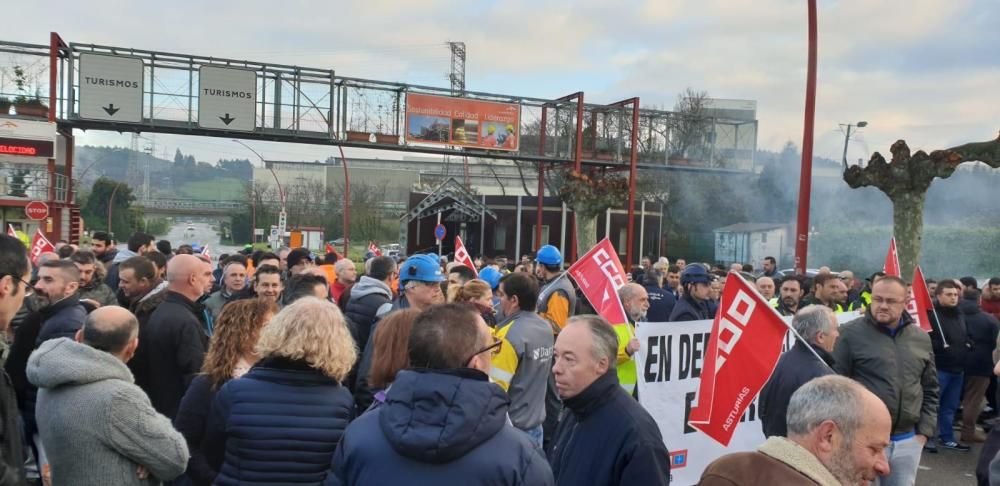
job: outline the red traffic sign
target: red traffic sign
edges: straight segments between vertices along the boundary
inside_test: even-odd
[[[49,208],[47,204],[41,201],[31,201],[26,205],[24,210],[25,214],[28,218],[36,221],[46,219],[49,215]]]

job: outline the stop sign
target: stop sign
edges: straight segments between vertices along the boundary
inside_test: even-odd
[[[47,204],[41,201],[30,201],[25,207],[25,213],[28,218],[34,220],[42,220],[48,217],[49,213],[49,208]]]

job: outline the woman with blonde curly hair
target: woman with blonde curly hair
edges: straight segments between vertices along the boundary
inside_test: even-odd
[[[304,297],[283,308],[262,331],[256,346],[256,353],[260,359],[243,377],[228,382],[219,389],[212,406],[203,446],[209,466],[219,472],[214,483],[222,486],[241,484],[319,484],[325,478],[334,452],[345,429],[354,416],[354,403],[350,392],[341,384],[355,361],[358,352],[340,310],[332,303],[312,297]]]
[[[261,330],[278,311],[277,305],[272,301],[265,299],[234,301],[225,306],[215,324],[215,330],[204,358],[201,374],[192,381],[181,402],[173,425],[185,436],[191,455],[185,477],[194,485],[211,485],[218,473],[208,465],[202,447],[207,418],[213,400],[218,389],[227,382],[245,374],[258,359],[255,349]]]

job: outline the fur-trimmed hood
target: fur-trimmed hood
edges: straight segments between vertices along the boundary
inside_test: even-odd
[[[789,439],[783,437],[773,436],[758,448],[759,452],[785,464],[813,480],[821,486],[840,486],[841,482],[810,452]]]

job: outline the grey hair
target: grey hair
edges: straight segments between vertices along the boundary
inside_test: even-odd
[[[830,420],[837,424],[847,442],[853,441],[854,433],[862,426],[862,395],[859,389],[860,385],[851,379],[836,375],[829,375],[808,381],[791,395],[786,417],[788,436],[804,436],[809,434],[824,421]]]
[[[334,266],[335,271],[339,274],[342,271],[347,267],[349,263],[352,264],[354,262],[346,258],[342,258],[335,263]]]
[[[616,368],[618,345],[618,338],[609,322],[602,317],[597,315],[580,315],[569,318],[566,324],[580,323],[586,325],[590,331],[593,338],[592,355],[597,362],[603,358],[607,358],[610,370]]]
[[[827,307],[819,305],[809,305],[799,310],[793,318],[792,325],[796,332],[804,339],[808,342],[812,343],[820,333],[829,333],[837,322],[831,321],[829,309]]]

